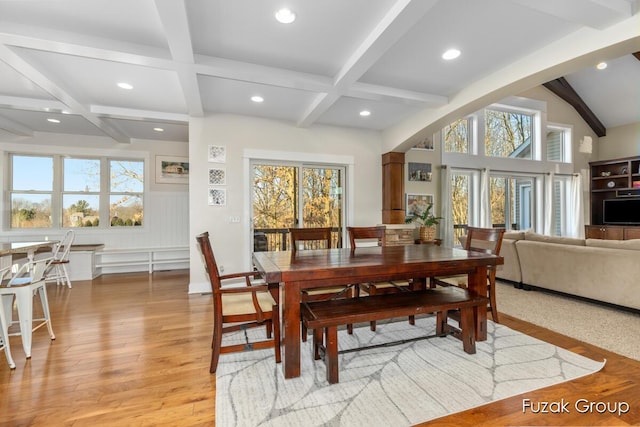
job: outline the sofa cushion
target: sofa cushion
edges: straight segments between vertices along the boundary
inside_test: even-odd
[[[503,236],[503,241],[504,239],[515,240],[521,240],[525,239],[525,232],[523,231],[506,231]]]
[[[617,249],[640,250],[640,239],[624,240],[613,240],[591,239],[586,239],[586,246],[608,248]]]
[[[585,240],[581,239],[568,237],[548,236],[537,233],[530,231],[525,231],[525,240],[542,242],[549,243],[570,245],[579,246],[585,246]]]

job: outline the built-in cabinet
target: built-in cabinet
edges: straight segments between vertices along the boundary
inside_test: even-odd
[[[405,154],[397,152],[390,152],[382,155],[382,219],[384,224],[403,224],[405,216],[404,199],[404,174]]]
[[[587,238],[618,240],[640,239],[640,226],[617,226],[604,224],[603,201],[607,199],[628,198],[640,198],[640,157],[629,157],[625,158],[602,161],[590,162],[590,191],[591,225],[585,226],[585,233]]]

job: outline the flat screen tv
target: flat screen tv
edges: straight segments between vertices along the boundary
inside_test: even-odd
[[[640,198],[620,198],[618,199],[607,199],[603,200],[603,220],[604,224],[640,225]]]

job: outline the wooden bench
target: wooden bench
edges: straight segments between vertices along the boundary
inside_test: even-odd
[[[452,330],[447,323],[447,311],[460,310],[460,330],[458,336],[462,341],[464,351],[469,354],[475,354],[475,329],[473,309],[487,304],[487,297],[471,297],[466,289],[446,289],[430,289],[425,291],[405,292],[387,295],[380,295],[356,298],[329,300],[301,303],[301,315],[304,325],[309,329],[313,329],[314,360],[319,360],[324,354],[328,383],[338,383],[338,350],[337,327],[342,325],[437,312],[436,336],[444,336]]]

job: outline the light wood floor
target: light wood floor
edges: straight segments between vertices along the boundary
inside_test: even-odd
[[[175,271],[152,274],[142,273],[104,276],[92,282],[75,282],[73,290],[49,284],[48,289],[56,341],[50,341],[45,330],[35,331],[31,360],[25,360],[19,336],[10,338],[17,368],[11,371],[0,354],[0,426],[213,426],[215,421],[215,378],[208,373],[212,317],[210,296],[188,295],[188,271]],[[502,324],[597,360],[607,359],[607,364],[600,373],[444,418],[424,425],[640,425],[640,367],[640,363],[505,316]],[[603,414],[577,414],[572,406],[580,399],[595,402],[627,402],[632,410],[623,416]],[[570,401],[571,414],[523,414],[522,401],[525,397],[535,402]]]

